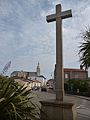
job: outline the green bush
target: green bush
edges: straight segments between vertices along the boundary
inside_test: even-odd
[[[13,79],[4,77],[5,76],[0,76],[0,120],[38,120],[39,118],[39,112],[36,107],[36,106],[32,101],[32,96],[31,91],[26,89],[26,86],[25,88],[22,86],[20,86],[16,83],[15,83]]]
[[[72,79],[70,80],[68,80],[66,84],[65,82],[65,90],[72,91],[77,91],[78,88],[80,92],[88,92],[89,88],[89,84],[88,81],[82,80],[78,80],[74,79],[76,80]]]

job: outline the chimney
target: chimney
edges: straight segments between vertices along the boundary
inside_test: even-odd
[[[83,65],[80,65],[80,69],[82,70],[83,69]]]

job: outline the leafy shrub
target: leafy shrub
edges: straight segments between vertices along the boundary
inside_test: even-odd
[[[27,90],[25,86],[25,88],[22,86],[20,86],[16,83],[15,83],[13,79],[4,77],[5,76],[0,76],[0,120],[38,120],[39,118],[39,112],[36,107],[36,106],[32,101],[32,95],[31,90]]]

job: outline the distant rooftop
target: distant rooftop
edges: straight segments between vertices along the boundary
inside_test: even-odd
[[[83,72],[87,71],[83,69],[79,69],[69,68],[64,68],[65,73],[66,72],[71,72],[69,71],[76,72]]]

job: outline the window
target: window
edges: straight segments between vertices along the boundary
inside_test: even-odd
[[[66,79],[70,77],[69,76],[68,74],[65,74],[65,77]]]

